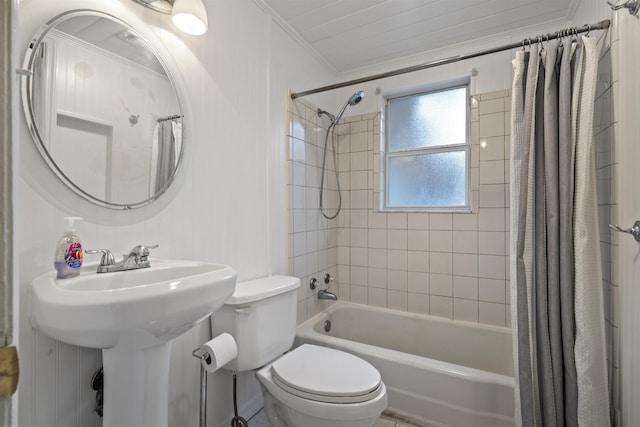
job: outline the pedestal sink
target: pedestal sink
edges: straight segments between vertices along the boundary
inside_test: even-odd
[[[104,372],[104,427],[167,427],[168,376],[171,340],[194,326],[223,305],[234,292],[237,273],[228,266],[199,262],[152,259],[150,268],[120,272],[96,274],[96,265],[83,266],[79,277],[68,279],[56,279],[54,270],[33,280],[30,298],[30,313],[33,324],[53,339],[75,345],[102,349]]]

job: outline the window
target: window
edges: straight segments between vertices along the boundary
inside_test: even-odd
[[[442,210],[446,211],[469,210],[470,160],[468,91],[468,81],[463,84],[458,84],[427,91],[394,97],[388,97],[386,103],[386,138],[382,156],[383,174],[385,181],[384,210]]]

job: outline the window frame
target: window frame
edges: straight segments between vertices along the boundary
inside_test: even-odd
[[[470,93],[470,78],[463,78],[414,88],[399,92],[384,94],[382,98],[384,105],[385,116],[384,123],[385,134],[380,143],[380,154],[382,158],[380,162],[380,176],[383,195],[380,199],[379,210],[383,212],[441,212],[463,213],[472,211],[471,200],[472,193],[471,178],[471,151],[472,144],[470,139],[471,116]],[[427,147],[389,151],[389,101],[396,99],[436,93],[460,88],[464,88],[466,92],[465,142],[460,144],[439,145],[434,147]],[[388,174],[390,158],[441,153],[446,152],[465,152],[465,205],[437,206],[417,206],[413,205],[407,206],[389,206],[388,200],[389,194],[389,183]]]

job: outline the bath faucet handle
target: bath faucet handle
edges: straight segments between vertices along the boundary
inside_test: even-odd
[[[113,255],[111,251],[107,249],[95,249],[97,250],[89,249],[85,249],[85,253],[88,254],[97,254],[101,253],[102,255],[100,262],[100,266],[109,266],[114,265],[116,264],[114,255]]]
[[[334,278],[328,273],[326,273],[324,277],[324,283],[328,285],[329,283],[334,281]]]

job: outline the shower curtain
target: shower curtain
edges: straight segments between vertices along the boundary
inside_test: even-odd
[[[583,37],[535,44],[527,51],[518,51],[513,62],[511,161],[511,303],[516,373],[516,423],[525,426],[609,426],[608,401],[604,332],[604,316],[596,198],[595,171],[592,143],[596,73],[598,56],[595,39]]]
[[[164,188],[174,173],[180,156],[182,141],[182,124],[175,119],[159,121],[155,126],[153,133],[150,172],[150,196],[154,195],[160,190]]]

